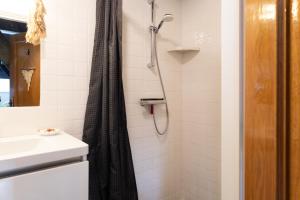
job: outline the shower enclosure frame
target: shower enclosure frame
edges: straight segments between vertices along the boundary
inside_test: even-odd
[[[242,95],[243,91],[243,15],[243,4],[244,0],[221,0],[221,63],[222,67],[221,68],[221,89],[222,93],[221,104],[221,155],[221,200],[243,200],[243,99]]]

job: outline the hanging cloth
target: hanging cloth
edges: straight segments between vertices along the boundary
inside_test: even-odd
[[[88,159],[90,164],[89,171],[89,200],[137,200],[138,198],[135,176],[128,134],[124,96],[122,77],[122,0],[97,0],[96,28],[95,35],[92,65],[89,94],[85,118],[83,141],[89,144],[89,152]]]

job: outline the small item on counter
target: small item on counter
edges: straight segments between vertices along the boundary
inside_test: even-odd
[[[40,129],[39,132],[41,135],[46,136],[51,136],[56,135],[60,133],[60,130],[55,128],[49,128],[45,129]]]

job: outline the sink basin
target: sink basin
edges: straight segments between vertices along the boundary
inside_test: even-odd
[[[20,171],[25,169],[29,169],[34,166],[46,165],[50,163],[60,162],[76,158],[80,158],[84,159],[88,153],[88,145],[81,141],[65,133],[63,133],[53,136],[42,136],[37,134],[33,135],[17,137],[5,138],[0,138],[0,178],[7,175],[13,172]]]
[[[22,153],[32,151],[42,142],[42,140],[38,138],[30,138],[26,139],[21,139],[1,141],[0,144],[0,156],[8,156],[14,154]]]

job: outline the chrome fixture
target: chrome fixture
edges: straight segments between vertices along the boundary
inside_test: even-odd
[[[149,28],[151,36],[151,56],[150,63],[147,65],[149,68],[153,68],[155,66],[155,62],[157,64],[155,60],[157,60],[157,56],[155,51],[157,51],[156,48],[156,36],[162,27],[165,22],[169,22],[173,21],[174,18],[172,14],[165,14],[162,19],[158,25],[156,25],[155,20],[155,0],[148,0],[148,2],[151,6],[151,24]]]
[[[163,99],[155,99],[154,103],[150,105],[149,103],[149,99],[147,100],[141,101],[141,106],[142,104],[147,105],[149,105],[151,109],[151,114],[153,115],[153,119],[156,130],[159,135],[163,135],[167,133],[169,126],[169,112],[165,89],[162,78],[158,59],[157,46],[157,35],[165,22],[169,22],[173,20],[174,18],[172,14],[165,14],[162,19],[158,25],[156,25],[155,20],[155,0],[148,0],[148,2],[151,6],[151,24],[149,28],[151,36],[151,57],[150,62],[147,66],[152,69],[156,65],[159,77],[162,90],[163,94]],[[156,104],[163,104],[166,106],[166,110],[167,120],[165,129],[162,131],[159,130],[157,124],[156,117],[154,109],[154,105],[158,105]],[[153,98],[152,100],[150,99],[153,103]]]
[[[174,20],[172,19],[174,19],[172,14],[165,14],[163,17],[163,18],[159,24],[156,31],[158,34],[158,32],[164,23],[165,22],[170,22]]]

